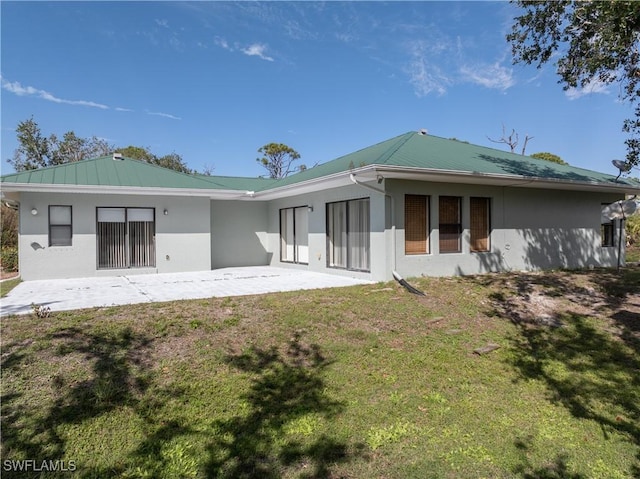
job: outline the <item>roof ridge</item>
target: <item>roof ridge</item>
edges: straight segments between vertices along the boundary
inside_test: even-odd
[[[416,135],[421,134],[411,131],[397,137],[398,141],[391,146],[385,153],[379,156],[378,160],[382,160],[380,163],[376,162],[372,164],[384,164],[405,144],[412,138]],[[380,159],[384,158],[383,160]]]

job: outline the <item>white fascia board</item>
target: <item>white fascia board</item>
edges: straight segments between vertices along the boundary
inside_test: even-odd
[[[251,199],[253,192],[249,192],[234,190],[227,190],[184,188],[140,187],[103,186],[95,185],[58,185],[44,184],[4,183],[0,186],[3,192],[29,192],[62,193],[102,194],[135,195],[177,196],[204,197],[212,199]]]
[[[621,183],[615,184],[546,178],[530,177],[515,175],[488,174],[476,172],[467,172],[448,170],[386,166],[376,167],[376,173],[388,178],[454,183],[478,184],[515,187],[538,188],[615,193],[640,194],[640,187]]]

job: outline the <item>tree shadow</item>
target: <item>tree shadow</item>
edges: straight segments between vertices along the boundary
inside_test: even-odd
[[[227,356],[228,364],[253,376],[251,387],[242,397],[247,405],[247,413],[226,419],[213,421],[212,428],[216,434],[215,439],[208,448],[210,458],[207,470],[208,477],[249,478],[280,478],[284,470],[294,468],[302,472],[299,477],[310,478],[331,478],[331,466],[346,462],[363,450],[363,445],[350,445],[322,434],[315,439],[299,439],[295,435],[287,434],[287,428],[296,421],[311,417],[333,418],[344,409],[344,404],[327,396],[322,373],[331,363],[322,353],[317,345],[306,345],[302,342],[300,333],[296,333],[283,354],[274,347],[268,349],[252,348],[245,353]]]
[[[508,320],[517,326],[518,332],[514,337],[513,354],[509,360],[519,373],[519,380],[541,380],[546,386],[549,400],[566,408],[574,417],[594,421],[600,426],[604,440],[614,433],[640,449],[640,342],[638,333],[640,318],[637,312],[640,305],[640,270],[628,269],[619,273],[611,270],[547,274],[517,274],[477,277],[479,283],[493,287],[491,314]],[[579,305],[592,305],[594,315],[586,314],[566,303],[545,322],[531,312],[531,298],[542,295],[547,298],[561,297]],[[524,476],[545,478],[576,477],[567,471],[565,459],[560,458],[548,468],[531,472]],[[581,287],[572,281],[571,274],[578,277],[587,276],[593,288],[585,281]],[[640,451],[632,472],[640,476]]]
[[[77,380],[58,373],[52,377],[54,395],[51,404],[42,411],[42,406],[33,406],[23,398],[24,393],[14,392],[2,395],[2,441],[3,457],[11,459],[30,459],[38,462],[64,459],[66,446],[65,439],[59,434],[60,426],[67,424],[78,424],[88,419],[103,415],[123,406],[130,406],[135,408],[149,385],[150,380],[144,358],[145,352],[152,342],[147,336],[135,333],[128,329],[113,333],[87,332],[77,328],[66,328],[50,335],[51,349],[59,359],[76,353],[92,367],[89,379]],[[3,375],[10,371],[19,375],[19,371],[35,352],[28,349],[33,341],[26,341],[20,344],[10,344],[5,347],[10,351],[3,355],[2,367]]]

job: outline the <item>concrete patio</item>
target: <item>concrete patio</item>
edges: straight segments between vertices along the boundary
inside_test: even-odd
[[[48,307],[53,311],[60,311],[96,307],[215,297],[238,296],[288,291],[340,287],[373,283],[366,280],[306,271],[266,266],[229,268],[198,272],[120,276],[28,281],[21,283],[6,296],[0,300],[0,315],[23,314],[32,312],[32,304]]]

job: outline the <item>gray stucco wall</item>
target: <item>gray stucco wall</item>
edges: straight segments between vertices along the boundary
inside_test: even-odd
[[[211,224],[211,268],[268,265],[271,259],[271,254],[267,249],[268,206],[266,202],[228,201],[212,200],[210,220]]]
[[[313,271],[369,279],[387,279],[386,273],[389,269],[388,261],[389,255],[386,243],[388,235],[385,229],[385,195],[356,185],[353,185],[314,193],[277,200],[269,201],[268,249],[272,253],[271,264],[283,267],[301,268]],[[326,203],[359,199],[370,198],[370,273],[335,268],[327,266]],[[280,261],[280,228],[279,219],[280,209],[299,206],[313,206],[313,211],[308,212],[309,226],[309,265],[295,264]]]
[[[387,189],[393,196],[396,231],[395,259],[396,270],[403,276],[443,276],[484,273],[492,271],[533,270],[559,268],[579,268],[593,266],[615,266],[617,262],[617,248],[601,247],[600,224],[601,203],[611,203],[619,199],[620,195],[524,188],[418,182],[394,180],[387,182]],[[416,194],[429,195],[431,200],[430,223],[430,253],[423,255],[406,255],[404,248],[404,194]],[[438,249],[438,199],[440,195],[462,196],[462,252],[441,254]],[[491,247],[489,252],[471,253],[469,245],[469,200],[471,196],[487,197],[491,198]]]
[[[211,264],[210,229],[210,202],[208,198],[166,197],[158,196],[77,194],[47,193],[20,193],[20,273],[24,280],[146,273],[208,270]],[[98,270],[96,264],[96,207],[146,207],[155,208],[156,246],[156,267],[150,268],[112,269]],[[71,205],[73,226],[72,246],[48,247],[48,205]],[[34,207],[39,211],[35,217],[30,212]],[[166,208],[168,215],[162,214]]]

